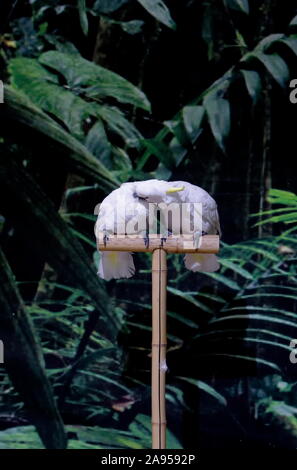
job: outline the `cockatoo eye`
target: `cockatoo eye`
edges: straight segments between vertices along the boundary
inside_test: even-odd
[[[135,191],[133,194],[133,197],[141,200],[148,200],[148,197],[143,197],[139,196]]]

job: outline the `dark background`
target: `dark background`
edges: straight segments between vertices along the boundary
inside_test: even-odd
[[[234,306],[249,314],[248,305],[266,307],[272,317],[296,323],[295,276],[295,243],[279,240],[285,226],[272,223],[255,227],[249,214],[273,208],[266,196],[271,188],[295,192],[297,180],[296,149],[296,106],[289,101],[289,80],[283,88],[259,61],[251,62],[247,67],[258,72],[262,82],[258,102],[254,106],[239,72],[241,59],[247,51],[253,51],[262,39],[278,32],[293,37],[297,27],[289,24],[297,13],[297,2],[249,1],[249,15],[233,6],[241,2],[206,1],[165,2],[177,26],[174,31],[158,21],[136,1],[127,2],[113,11],[101,14],[92,1],[87,1],[88,33],[83,34],[76,2],[43,1],[2,2],[0,33],[1,41],[1,78],[7,84],[11,83],[10,63],[16,57],[38,59],[43,52],[55,49],[54,39],[61,44],[72,43],[84,58],[119,74],[143,90],[153,107],[150,114],[129,105],[122,105],[127,119],[137,127],[145,139],[153,139],[182,108],[192,102],[231,67],[235,67],[235,76],[224,95],[230,104],[231,128],[224,141],[224,149],[220,148],[205,118],[199,138],[189,146],[183,159],[173,167],[166,167],[156,152],[151,152],[145,166],[137,173],[137,165],[146,148],[142,141],[138,148],[126,148],[117,135],[109,131],[108,140],[126,150],[131,163],[131,174],[120,173],[112,159],[108,169],[122,181],[160,177],[161,173],[171,180],[185,180],[202,187],[211,193],[218,203],[223,235],[222,259],[233,260],[251,274],[245,278],[231,268],[223,268],[224,283],[203,274],[184,273],[182,261],[169,257],[169,285],[183,293],[197,291],[210,297],[201,298],[208,309],[207,313],[180,294],[168,293],[168,309],[186,319],[184,323],[169,316],[168,380],[170,397],[167,408],[169,428],[185,448],[266,447],[295,448],[297,432],[296,409],[296,366],[289,363],[289,350],[275,348],[275,344],[245,341],[250,327],[258,340],[263,338],[263,329],[294,338],[294,328],[285,323],[257,322],[247,317],[229,322],[231,341],[224,333],[214,342],[194,337],[197,332],[208,334],[213,328],[211,320],[225,314],[224,310]],[[58,254],[58,230],[49,211],[48,232],[40,220],[42,209],[34,207],[34,197],[39,198],[35,183],[42,193],[40,202],[47,200],[75,232],[76,242],[68,238],[65,243],[73,248],[78,243],[83,247],[86,265],[92,266],[94,251],[93,222],[84,218],[67,219],[67,213],[93,214],[94,207],[111,189],[71,167],[67,156],[71,152],[21,117],[8,102],[1,106],[1,150],[3,167],[0,184],[1,246],[14,277],[12,282],[22,298],[20,302],[32,317],[42,345],[48,371],[57,370],[50,378],[64,425],[97,426],[113,430],[127,430],[139,413],[150,415],[149,367],[150,321],[150,292],[149,257],[137,255],[136,264],[139,271],[134,281],[113,281],[98,283],[98,299],[92,294],[96,289],[95,281],[82,265],[72,266],[67,255]],[[30,412],[22,405],[29,398],[7,393],[10,383],[3,369],[0,425],[3,430],[19,425],[34,423],[34,400]],[[63,373],[75,360],[95,351],[98,346],[89,334],[112,340],[115,348],[110,358],[91,364],[89,370],[99,375],[88,380],[75,371],[69,384]],[[296,54],[281,44],[274,43],[269,51],[281,56],[288,66],[291,79],[297,77]],[[234,244],[264,240],[266,250],[281,257],[273,262],[263,254],[247,254]],[[132,35],[122,30],[119,23],[136,19],[143,22],[141,32]],[[202,390],[197,380],[202,380],[227,399],[226,407],[216,397]],[[67,325],[56,320],[64,301],[67,310],[73,301]],[[112,313],[116,307],[120,326],[112,327],[110,317],[104,318],[104,308]],[[49,115],[71,135],[72,131],[53,112]],[[291,298],[282,297],[278,286],[291,287]],[[96,388],[104,392],[101,401],[93,402]],[[227,280],[236,281],[241,288],[234,293]],[[74,289],[72,299],[58,284]],[[280,367],[274,370],[257,359],[263,359]],[[292,252],[283,255],[278,247],[287,245]],[[268,285],[271,274],[275,275],[274,290]],[[180,376],[196,380],[195,384],[180,380]],[[108,384],[101,379],[105,373],[113,381]],[[291,312],[290,319],[280,313],[280,309]],[[262,278],[253,262],[262,265]],[[9,377],[18,392],[18,379]],[[30,99],[47,113],[43,103]],[[263,288],[271,297],[258,296]],[[215,302],[214,295],[223,298],[223,304]],[[31,183],[18,171],[25,172],[32,179]],[[275,338],[288,348],[289,341]],[[96,312],[104,321],[98,326]],[[70,330],[72,321],[80,331]],[[250,288],[251,298],[242,298]],[[119,384],[123,384],[129,391],[124,393]],[[197,324],[197,331],[191,325],[191,321]],[[59,86],[65,86],[60,76]],[[109,96],[107,103],[115,104]]]

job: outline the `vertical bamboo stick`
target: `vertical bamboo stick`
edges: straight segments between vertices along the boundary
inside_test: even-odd
[[[167,368],[166,363],[166,348],[167,344],[166,325],[166,296],[167,274],[167,267],[166,252],[163,248],[158,248],[153,251],[152,258],[152,391],[151,395],[152,413],[152,449],[166,449],[166,415],[165,392],[165,376]]]

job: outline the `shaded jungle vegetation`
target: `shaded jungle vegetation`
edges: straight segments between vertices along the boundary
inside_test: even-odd
[[[296,364],[290,362],[291,340],[296,337],[296,285],[297,213],[295,139],[296,108],[289,101],[290,79],[295,78],[297,47],[297,2],[239,0],[166,2],[158,0],[27,0],[3,3],[0,28],[1,79],[5,83],[4,104],[0,104],[1,125],[0,140],[0,280],[1,310],[0,337],[5,347],[5,363],[0,369],[0,448],[150,448],[150,355],[151,327],[150,256],[143,254],[136,255],[137,273],[133,279],[104,282],[95,276],[99,257],[94,236],[94,206],[122,182],[154,178],[189,181],[208,190],[218,202],[223,232],[219,273],[195,274],[185,270],[180,256],[169,256],[168,287],[168,352],[167,403],[169,448],[272,447],[296,448],[297,426]]]

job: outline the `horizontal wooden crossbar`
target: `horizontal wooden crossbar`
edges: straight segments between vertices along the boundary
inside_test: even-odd
[[[186,236],[169,236],[163,243],[159,235],[150,235],[149,240],[149,246],[146,248],[144,239],[140,237],[134,238],[130,236],[120,235],[121,236],[116,235],[112,236],[104,243],[103,233],[100,233],[97,242],[97,248],[101,251],[119,251],[142,252],[152,252],[158,248],[162,248],[169,253],[204,253],[213,254],[218,253],[220,240],[219,235],[205,235],[200,238],[200,244],[199,248],[195,248],[193,239]]]

